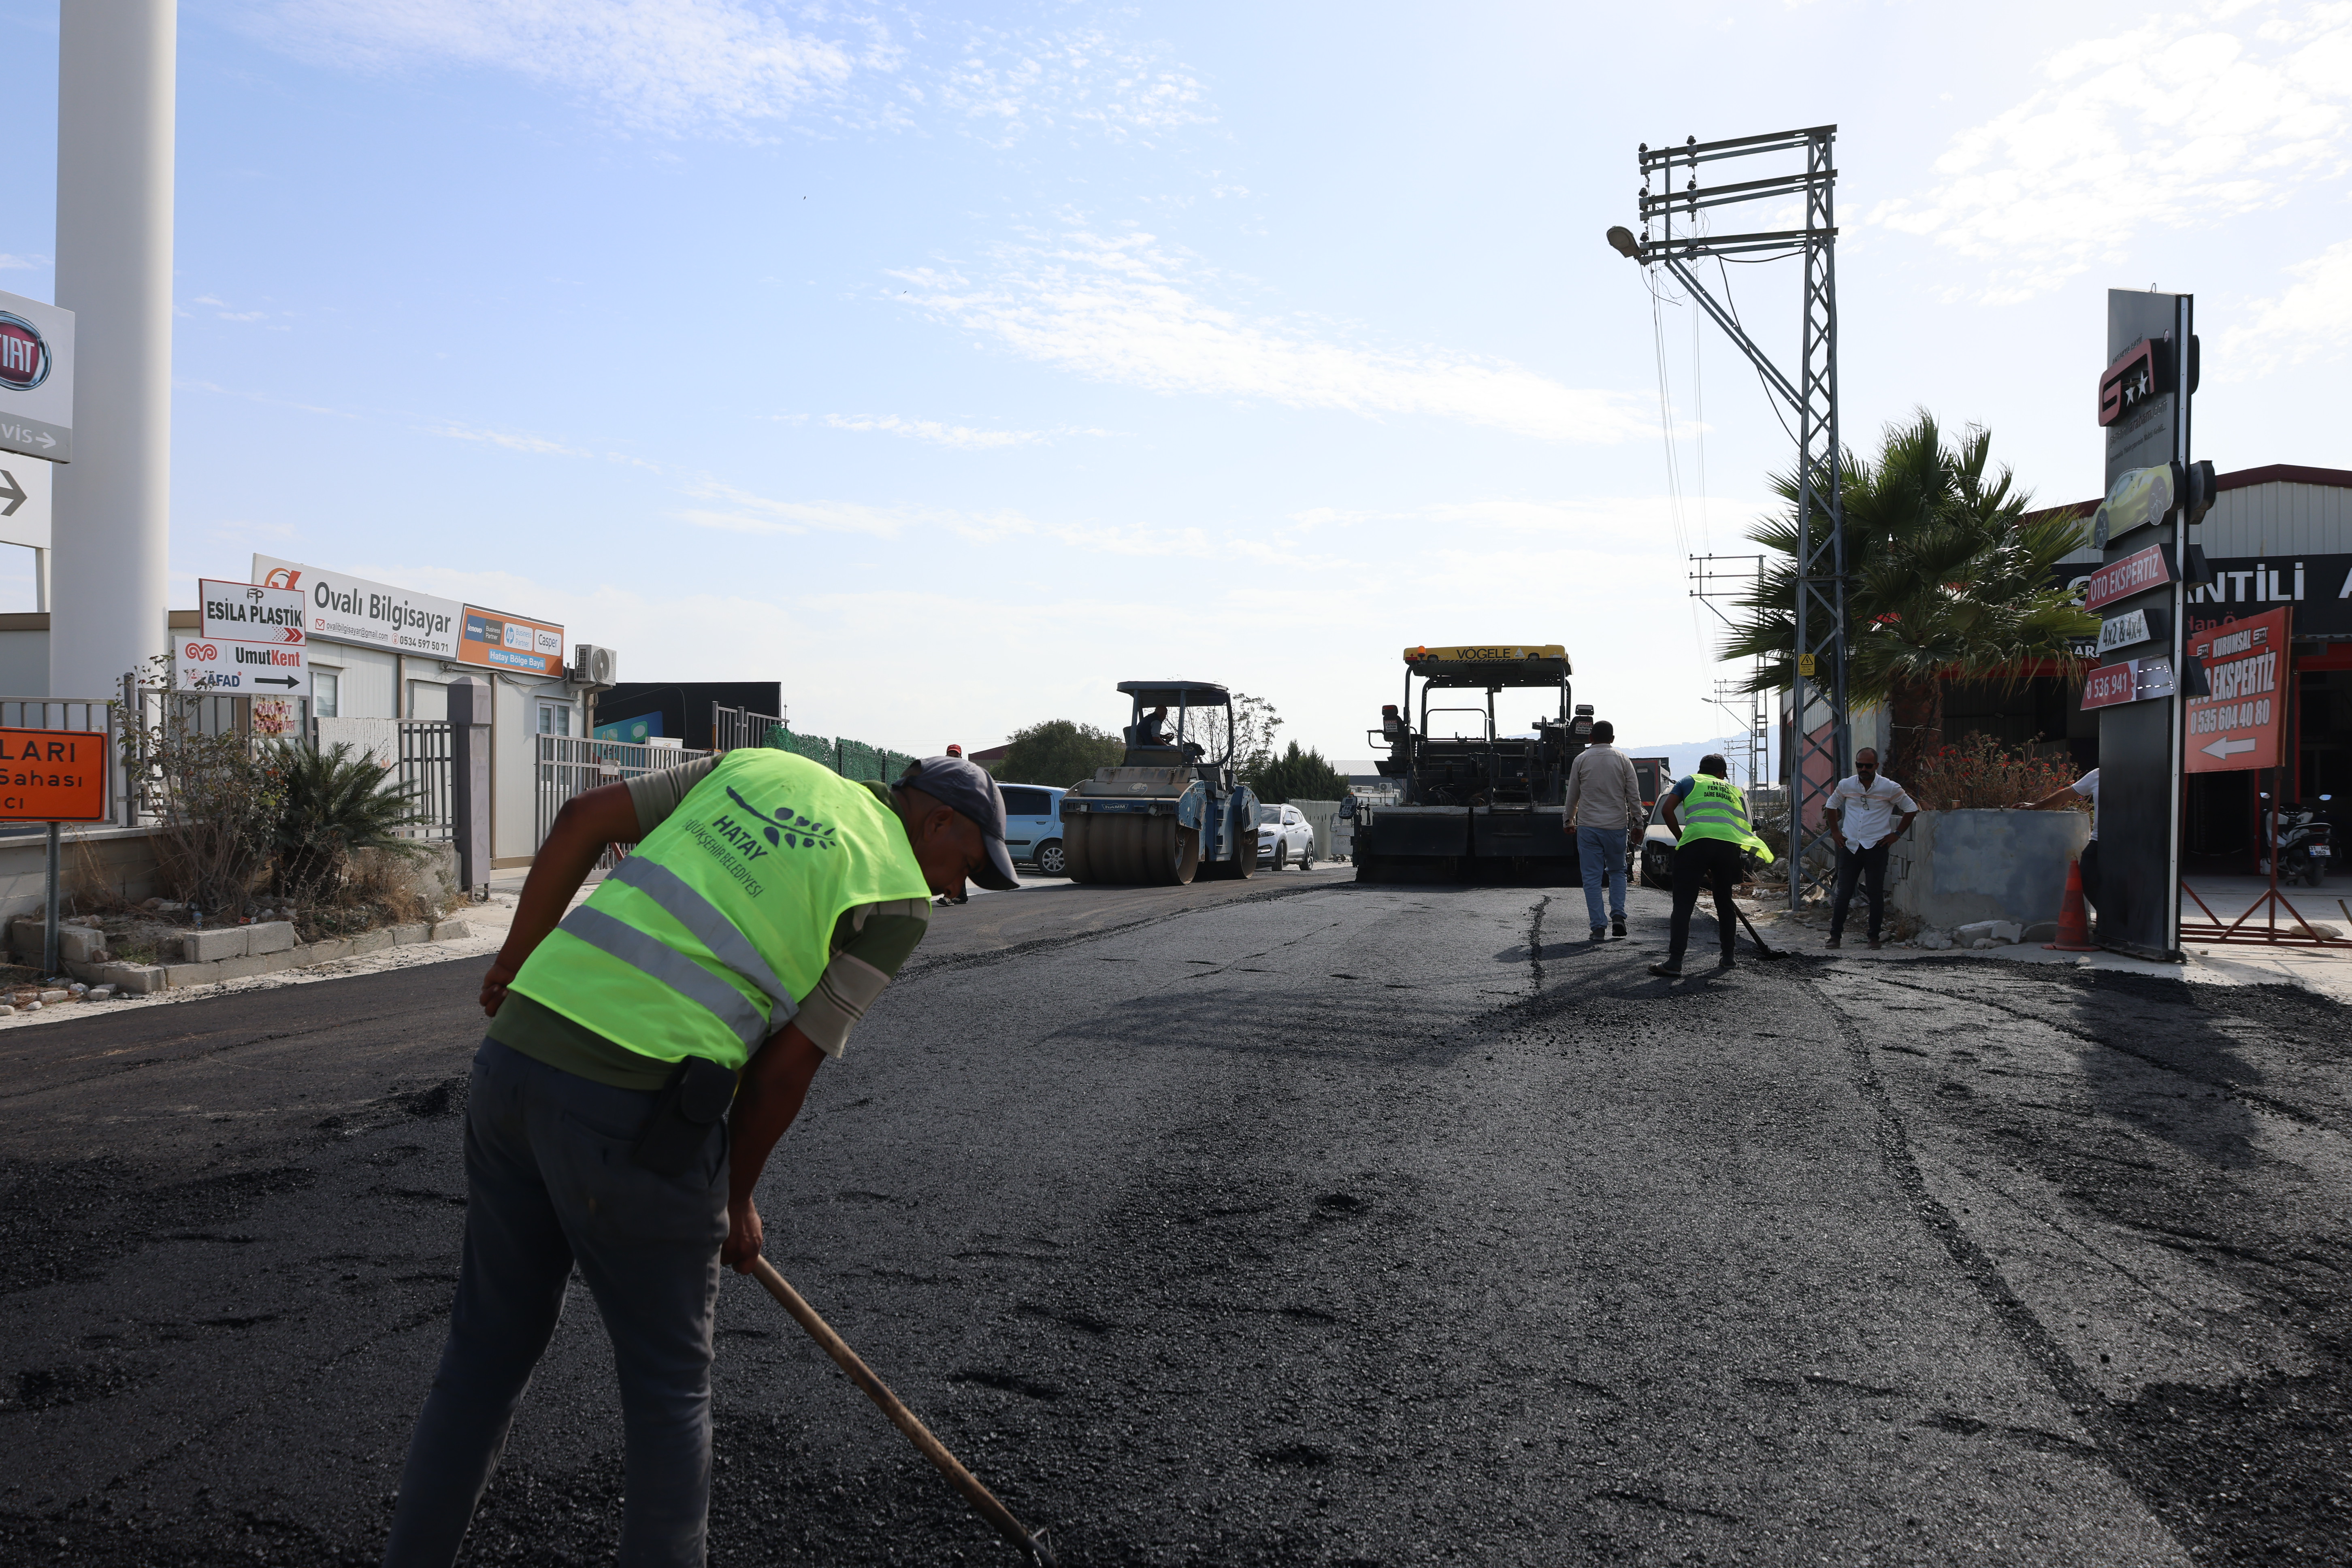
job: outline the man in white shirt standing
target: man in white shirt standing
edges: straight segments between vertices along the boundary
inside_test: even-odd
[[[1865,882],[1869,904],[1868,947],[1874,952],[1881,946],[1888,851],[1893,842],[1908,831],[1920,807],[1895,782],[1878,773],[1878,754],[1866,747],[1855,754],[1855,773],[1839,784],[1824,815],[1824,825],[1836,836],[1838,868],[1828,948],[1842,947],[1842,934],[1857,882]]]

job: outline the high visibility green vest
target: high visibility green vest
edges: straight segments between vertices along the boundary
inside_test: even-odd
[[[1677,847],[1702,838],[1718,838],[1760,850],[1769,862],[1771,854],[1752,833],[1742,790],[1726,780],[1699,773],[1692,776],[1692,791],[1678,803],[1677,814],[1682,828]]]
[[[830,959],[830,940],[841,914],[863,904],[929,896],[902,822],[869,789],[798,754],[761,748],[732,751],[533,952],[509,987],[637,1054],[666,1062],[700,1056],[738,1069],[768,1037],[784,1026],[819,981]]]

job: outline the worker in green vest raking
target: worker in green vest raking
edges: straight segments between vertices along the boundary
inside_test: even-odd
[[[1769,863],[1773,858],[1770,849],[1752,833],[1744,794],[1727,780],[1727,761],[1717,753],[1702,757],[1696,773],[1679,781],[1662,803],[1662,820],[1678,837],[1672,872],[1672,910],[1668,957],[1649,968],[1651,973],[1671,978],[1680,976],[1692,917],[1703,882],[1713,886],[1721,947],[1718,968],[1734,967],[1738,916],[1733,891],[1741,876],[1745,853],[1754,849]]]
[[[453,1562],[530,1374],[554,1331],[575,1265],[597,1304],[614,1347],[625,1429],[625,1502],[618,1562],[625,1568],[702,1564],[711,1463],[710,1391],[714,1308],[723,1266],[745,1270],[762,1245],[753,1192],[771,1151],[795,1117],[812,1080],[924,934],[932,894],[1015,888],[1000,793],[987,773],[962,758],[930,757],[890,784],[856,783],[782,750],[746,749],[583,793],[561,812],[524,884],[510,934],[483,983],[481,1002],[494,1021],[473,1063],[464,1141],[468,1193],[461,1266],[447,1339],[404,1466],[384,1563],[445,1568]],[[577,910],[564,910],[608,845],[637,847]]]

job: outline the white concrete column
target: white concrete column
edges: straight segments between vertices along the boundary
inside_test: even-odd
[[[50,593],[50,691],[53,696],[99,698],[119,689],[121,676],[167,647],[171,363],[176,38],[176,0],[60,0],[56,300],[77,313],[74,461],[56,470]]]

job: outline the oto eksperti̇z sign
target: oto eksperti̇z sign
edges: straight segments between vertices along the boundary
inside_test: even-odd
[[[0,729],[0,820],[28,822],[91,822],[106,820],[110,773],[109,736],[105,731]]]
[[[2281,765],[2291,610],[2284,608],[2199,631],[2189,643],[2189,658],[2202,660],[2210,694],[2188,700],[2185,769],[2191,773],[2267,768]]]
[[[73,416],[73,311],[9,293],[0,292],[0,452],[18,453],[53,462],[70,461]]]

